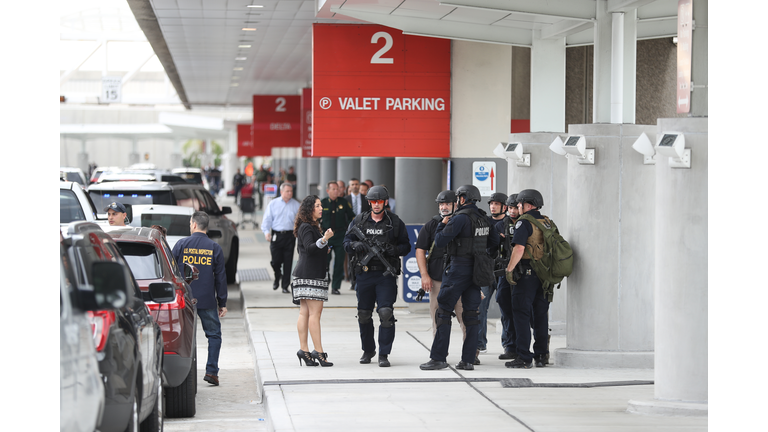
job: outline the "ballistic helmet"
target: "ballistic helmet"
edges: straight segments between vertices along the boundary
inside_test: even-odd
[[[540,192],[536,190],[532,189],[527,189],[520,192],[517,197],[517,203],[528,203],[540,210],[543,206],[543,198]]]
[[[508,199],[507,195],[503,193],[497,192],[493,194],[492,194],[488,202],[489,205],[492,202],[498,202],[502,204],[503,205],[507,205],[506,203]]]
[[[513,194],[511,195],[510,195],[506,202],[506,205],[509,207],[515,207],[517,203],[517,200],[518,194]]]
[[[456,193],[451,190],[445,190],[441,192],[440,192],[436,198],[435,201],[437,203],[455,203],[456,201]]]
[[[476,186],[472,185],[464,185],[459,187],[456,191],[456,196],[457,198],[461,197],[465,197],[466,203],[477,202],[481,201],[481,195],[479,190]]]
[[[369,189],[365,199],[372,200],[389,200],[388,192],[386,188],[382,186],[374,186]]]

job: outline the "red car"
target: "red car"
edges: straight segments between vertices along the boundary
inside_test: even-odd
[[[188,283],[197,278],[198,269],[186,263],[184,268],[179,268],[167,243],[161,232],[156,229],[141,227],[111,227],[104,229],[118,245],[142,291],[147,291],[150,284],[158,282],[169,282],[175,287],[176,297],[175,301],[161,304],[150,301],[146,302],[152,316],[159,325],[163,335],[164,347],[163,369],[166,380],[165,385],[166,417],[190,417],[195,415],[195,397],[197,389],[196,344],[196,308],[191,289]]]

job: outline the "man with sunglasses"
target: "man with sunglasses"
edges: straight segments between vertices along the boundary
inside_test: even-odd
[[[378,363],[380,367],[390,367],[388,356],[391,351],[395,335],[395,320],[393,312],[393,305],[397,298],[397,276],[400,272],[401,256],[408,254],[411,248],[405,225],[395,214],[385,209],[389,197],[387,189],[379,185],[369,189],[367,197],[372,209],[356,216],[350,225],[344,238],[344,250],[361,258],[368,250],[368,246],[353,233],[351,228],[356,225],[368,239],[374,240],[382,250],[384,259],[396,269],[396,275],[386,274],[386,266],[376,256],[365,265],[357,264],[352,269],[356,275],[356,283],[358,318],[363,355],[360,360],[360,364],[368,364],[376,354],[376,344],[374,340],[373,312],[375,307],[380,321],[378,337],[379,349]]]

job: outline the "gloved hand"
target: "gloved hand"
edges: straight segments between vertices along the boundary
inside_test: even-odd
[[[356,241],[351,243],[351,246],[354,251],[363,251],[365,250],[365,246],[363,242]]]
[[[505,274],[506,279],[510,285],[516,285],[516,283],[514,279],[513,272],[506,271],[506,276]]]
[[[396,251],[395,246],[389,243],[380,243],[380,247],[382,248],[383,252],[387,254],[392,256],[396,255]]]

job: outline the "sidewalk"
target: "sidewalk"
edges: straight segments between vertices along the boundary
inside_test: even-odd
[[[390,358],[391,368],[380,368],[374,359],[370,365],[360,365],[358,360],[362,353],[356,316],[356,298],[348,283],[342,283],[341,295],[331,295],[324,308],[322,323],[323,346],[335,366],[326,368],[299,366],[296,352],[299,348],[296,327],[298,308],[291,303],[290,295],[272,289],[272,274],[268,244],[259,230],[243,229],[241,235],[239,273],[249,269],[265,269],[269,278],[240,282],[244,301],[246,327],[255,356],[260,401],[264,404],[268,431],[442,431],[463,430],[536,431],[707,431],[707,417],[657,417],[627,413],[629,400],[653,400],[653,369],[565,369],[551,363],[547,368],[509,369],[497,357],[501,353],[500,334],[495,332],[495,319],[489,322],[489,352],[480,355],[481,364],[472,371],[458,371],[453,367],[460,359],[461,329],[454,324],[448,359],[451,368],[438,371],[421,371],[418,365],[427,361],[432,340],[429,312],[411,314],[401,296],[396,303],[397,333]],[[565,346],[565,336],[552,336],[551,350]]]

